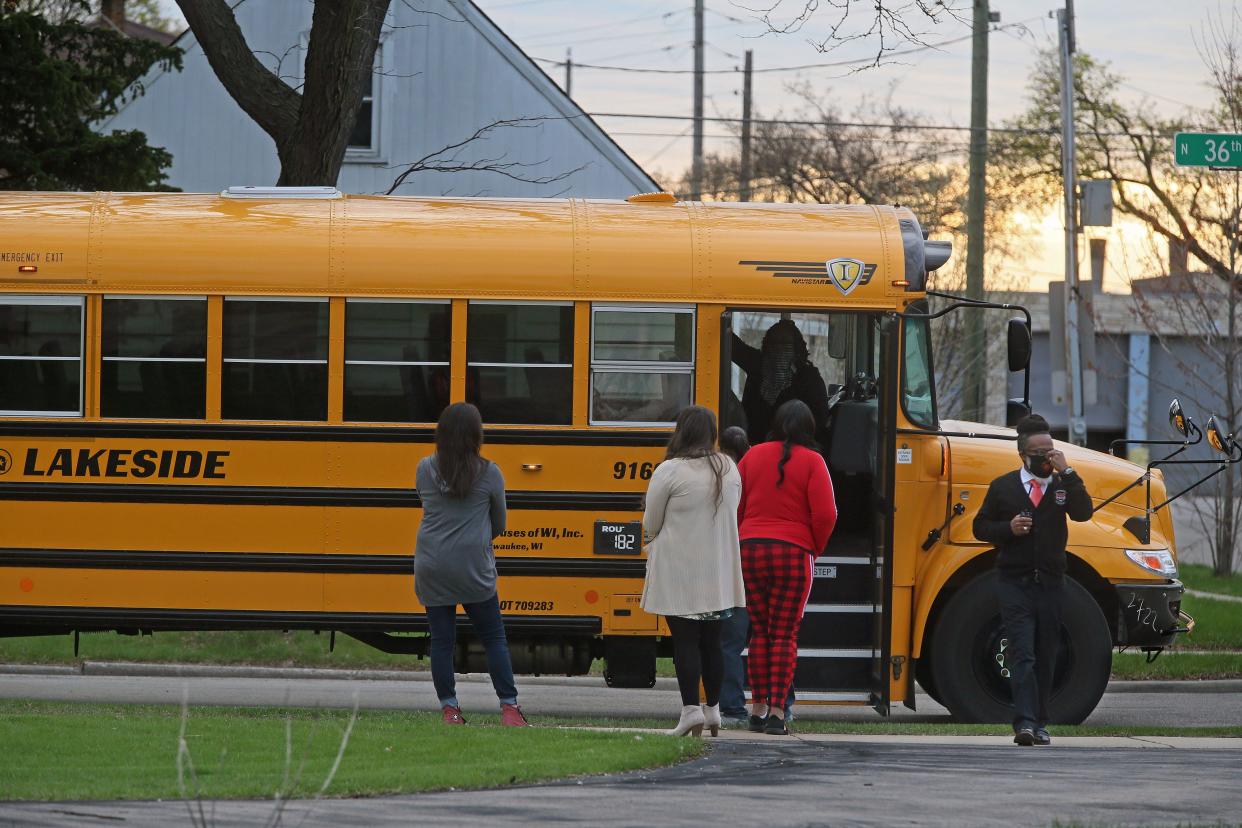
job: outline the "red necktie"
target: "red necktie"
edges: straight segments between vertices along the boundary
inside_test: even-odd
[[[1038,480],[1032,479],[1030,482],[1030,500],[1034,506],[1038,507],[1042,498],[1042,488]]]

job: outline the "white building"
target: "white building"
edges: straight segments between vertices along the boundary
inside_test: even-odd
[[[337,183],[344,192],[385,193],[407,164],[470,137],[479,128],[501,119],[538,118],[545,120],[497,130],[450,157],[460,161],[495,158],[520,164],[512,172],[526,179],[570,175],[542,184],[517,180],[495,172],[415,172],[395,194],[518,197],[557,196],[616,198],[659,188],[652,179],[470,0],[393,0],[381,38],[371,94],[367,96]],[[143,81],[146,91],[98,129],[140,129],[152,145],[166,148],[174,156],[168,183],[188,192],[208,192],[239,184],[272,185],[280,175],[275,144],[230,97],[213,72],[192,31],[187,31],[176,43],[185,51],[183,72],[153,69]],[[300,74],[314,6],[306,0],[239,0],[233,11],[252,51],[268,66],[295,85]]]

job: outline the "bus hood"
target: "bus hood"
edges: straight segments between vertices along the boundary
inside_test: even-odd
[[[944,420],[941,424],[943,431],[990,436],[949,438],[952,486],[986,486],[999,475],[1019,467],[1016,445],[1016,433],[1013,429],[965,421]],[[1144,467],[1118,457],[1057,440],[1054,446],[1064,453],[1070,466],[1081,476],[1097,506],[1144,475]],[[1139,484],[1118,498],[1096,514],[1092,521],[1096,529],[1105,532],[1113,543],[1131,546],[1142,546],[1121,526],[1126,518],[1142,513],[1146,504],[1146,486]],[[1153,546],[1172,546],[1172,527],[1167,506],[1157,513],[1153,522]],[[1162,502],[1166,498],[1163,476],[1158,469],[1152,472],[1151,491],[1153,505]],[[1093,541],[1108,545],[1102,537]],[[1073,535],[1084,535],[1080,530]]]

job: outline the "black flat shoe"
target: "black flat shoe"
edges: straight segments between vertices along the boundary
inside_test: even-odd
[[[1051,744],[1051,738],[1049,732],[1044,728],[1040,727],[1035,729],[1034,734],[1034,744],[1037,746],[1047,746]]]
[[[1014,743],[1021,746],[1033,746],[1036,742],[1036,737],[1034,731],[1030,728],[1022,728],[1015,733],[1014,739]]]
[[[751,714],[749,717],[748,726],[750,732],[759,733],[763,733],[765,721],[763,717]]]
[[[769,735],[788,735],[789,731],[783,718],[778,717],[770,713],[765,722],[763,728],[763,732]]]

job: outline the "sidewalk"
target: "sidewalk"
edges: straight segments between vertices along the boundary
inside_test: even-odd
[[[208,678],[235,678],[394,681],[431,682],[430,671],[366,670],[349,670],[322,668],[270,667],[247,665],[218,665],[95,661],[86,660],[77,665],[46,665],[0,664],[0,675],[65,675]],[[1242,679],[1204,680],[1111,681],[1108,686],[1108,693],[1242,693]],[[592,687],[605,687],[602,676],[522,676],[521,684]],[[458,682],[491,683],[487,674],[459,674]],[[676,690],[676,680],[670,677],[656,679],[655,689]]]

